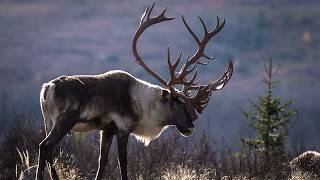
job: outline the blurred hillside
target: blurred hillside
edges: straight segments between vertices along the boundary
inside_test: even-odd
[[[186,15],[187,21],[200,36],[202,32],[201,25],[198,21],[197,16],[202,16],[211,28],[215,24],[216,16],[226,19],[226,26],[208,46],[206,50],[207,54],[216,56],[214,63],[202,69],[201,75],[203,81],[208,81],[217,77],[225,70],[228,58],[232,58],[235,63],[235,71],[232,80],[223,91],[216,93],[200,121],[196,122],[198,126],[209,124],[211,136],[215,138],[225,137],[229,142],[238,142],[240,133],[245,134],[247,130],[243,128],[245,122],[238,108],[248,105],[247,98],[256,100],[257,95],[263,93],[263,85],[261,81],[263,72],[263,62],[272,56],[275,64],[279,64],[279,70],[277,78],[280,82],[276,92],[285,99],[292,98],[298,113],[291,131],[291,138],[295,141],[303,139],[307,145],[320,147],[319,119],[320,113],[319,101],[320,97],[319,66],[320,50],[320,3],[316,1],[274,1],[267,2],[253,1],[194,0],[176,1],[164,0],[157,3],[155,12],[159,12],[163,7],[168,7],[168,15],[176,17],[176,20],[158,25],[152,28],[143,35],[140,48],[146,62],[164,75],[167,74],[165,54],[166,47],[170,45],[173,55],[177,55],[182,49],[185,56],[194,52],[195,43],[184,27],[180,18],[181,13]],[[0,124],[3,129],[7,123],[4,111],[13,107],[18,111],[27,111],[32,110],[39,116],[39,106],[38,99],[41,84],[63,74],[95,74],[114,69],[120,69],[125,70],[140,78],[157,83],[154,79],[150,78],[134,61],[131,51],[131,40],[145,7],[150,1],[137,0],[133,1],[113,0],[42,1],[38,0],[27,1],[19,0],[1,0],[0,6],[0,93],[4,106],[0,115]]]

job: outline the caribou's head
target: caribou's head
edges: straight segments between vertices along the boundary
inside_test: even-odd
[[[132,45],[132,50],[138,64],[143,67],[146,71],[160,82],[165,88],[162,92],[163,103],[166,103],[170,110],[168,110],[167,114],[169,125],[175,125],[182,135],[190,135],[193,131],[194,127],[193,122],[198,118],[198,114],[201,114],[207,105],[213,91],[221,90],[231,78],[233,71],[233,64],[231,60],[229,60],[229,64],[227,69],[222,76],[218,79],[205,84],[200,84],[200,82],[197,78],[197,71],[196,69],[197,65],[206,65],[216,57],[208,57],[204,52],[207,43],[226,25],[224,20],[221,24],[218,17],[216,27],[211,31],[208,30],[202,18],[198,17],[204,29],[204,37],[200,40],[194,33],[186,22],[185,18],[182,15],[182,20],[187,29],[197,43],[198,49],[192,56],[187,58],[186,62],[181,66],[180,70],[176,71],[179,65],[182,55],[182,51],[173,63],[171,62],[170,49],[168,46],[167,55],[167,60],[170,77],[168,81],[166,81],[159,75],[145,64],[137,51],[137,42],[142,33],[149,27],[153,25],[161,22],[173,20],[174,18],[165,17],[166,8],[158,15],[154,17],[151,17],[151,13],[154,7],[154,2],[152,6],[148,6],[141,18],[140,25],[135,34]],[[200,60],[202,57],[208,60],[205,62]]]
[[[164,116],[166,117],[165,121],[165,125],[173,125],[177,127],[179,131],[182,135],[187,136],[191,135],[194,129],[194,127],[192,119],[184,101],[182,98],[174,96],[167,90],[162,90],[161,94],[162,98],[161,102],[165,108],[162,109],[166,109],[165,115]]]

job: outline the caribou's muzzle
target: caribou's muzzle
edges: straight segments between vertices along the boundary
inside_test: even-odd
[[[186,137],[191,135],[194,131],[195,128],[193,127],[188,128],[186,131],[181,131],[179,130],[181,134],[182,135]]]

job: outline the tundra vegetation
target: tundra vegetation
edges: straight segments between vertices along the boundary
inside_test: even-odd
[[[291,121],[296,111],[289,108],[292,103],[290,100],[288,102],[282,103],[280,97],[274,97],[274,89],[277,83],[278,82],[272,78],[277,72],[278,69],[274,69],[272,65],[272,59],[270,59],[268,64],[264,64],[266,75],[263,80],[267,87],[264,95],[260,97],[258,104],[250,100],[249,101],[252,107],[250,111],[241,110],[244,115],[248,120],[248,124],[254,131],[256,137],[245,137],[241,138],[244,144],[253,152],[254,160],[253,166],[255,166],[258,172],[254,172],[262,178],[271,178],[274,176],[282,179],[284,174],[285,169],[288,156],[285,147],[288,136],[288,132]]]
[[[306,149],[301,145],[300,149],[289,147],[286,142],[291,120],[295,111],[289,108],[289,103],[282,104],[280,97],[273,97],[274,88],[272,78],[272,68],[271,63],[266,67],[267,77],[266,81],[267,87],[266,95],[260,97],[259,103],[252,103],[252,108],[249,112],[242,110],[243,114],[248,118],[250,127],[255,131],[254,136],[241,138],[241,147],[239,151],[233,149],[224,141],[213,139],[208,136],[208,129],[198,129],[193,136],[186,138],[179,135],[175,129],[169,129],[158,139],[152,142],[147,146],[134,140],[129,140],[128,153],[128,175],[130,179],[162,179],[166,180],[185,179],[298,179],[310,179],[319,178],[320,155],[316,152],[310,151],[303,153]],[[0,146],[1,159],[0,164],[0,179],[33,179],[37,162],[38,150],[38,143],[46,136],[40,119],[33,119],[30,113],[20,114],[14,112],[7,112],[8,116],[15,126],[8,127],[2,140]],[[94,132],[84,134],[73,133],[62,140],[54,152],[56,158],[53,165],[56,169],[61,179],[93,179],[96,173],[99,150],[99,134]],[[115,140],[111,146],[105,179],[119,179],[120,175]],[[249,118],[257,112],[262,119],[255,119]],[[265,128],[269,126],[276,126],[273,128]],[[278,113],[278,117],[273,115]],[[31,123],[36,121],[40,123]]]

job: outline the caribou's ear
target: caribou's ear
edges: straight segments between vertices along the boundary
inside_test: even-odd
[[[170,92],[167,90],[163,89],[162,91],[161,89],[161,96],[165,99],[169,99],[170,97]]]

